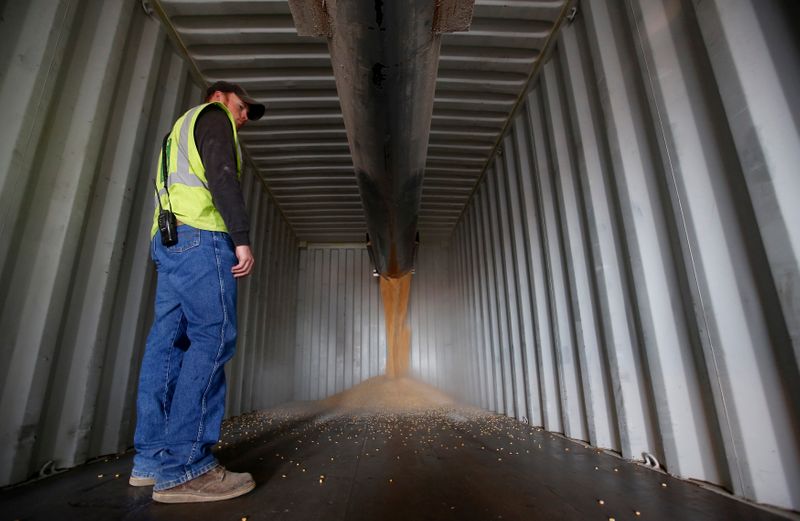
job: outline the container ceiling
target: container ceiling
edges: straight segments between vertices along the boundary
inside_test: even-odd
[[[299,240],[313,242],[363,242],[367,230],[347,140],[326,39],[297,36],[287,0],[153,0],[153,7],[174,32],[178,45],[184,47],[201,78],[208,83],[222,79],[242,84],[253,97],[267,104],[267,112],[260,121],[248,123],[240,132],[244,146]],[[449,237],[520,99],[537,71],[537,61],[565,13],[568,0],[476,0],[470,31],[443,35],[419,221],[421,241],[434,242]]]

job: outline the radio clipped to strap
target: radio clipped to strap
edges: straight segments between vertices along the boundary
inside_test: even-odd
[[[172,210],[171,202],[168,189],[167,176],[168,154],[168,144],[170,133],[167,133],[163,141],[161,153],[161,173],[162,181],[167,198],[169,210],[163,208],[158,190],[157,184],[154,179],[154,186],[159,207],[158,221],[158,227],[161,237],[161,241],[164,246],[172,246],[178,242],[177,225],[177,219]]]

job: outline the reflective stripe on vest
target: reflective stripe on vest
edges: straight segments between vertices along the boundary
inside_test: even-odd
[[[213,204],[200,154],[194,139],[195,124],[203,109],[211,104],[203,104],[189,110],[175,122],[167,142],[168,166],[167,184],[169,189],[169,199],[163,186],[161,155],[159,155],[159,162],[157,182],[159,188],[158,195],[164,208],[169,208],[171,202],[172,209],[179,221],[197,228],[212,231],[228,231],[221,216]],[[241,150],[233,116],[223,104],[214,103],[223,109],[231,122],[236,150],[236,159],[237,177],[241,177]],[[156,203],[152,234],[157,232],[158,201]]]

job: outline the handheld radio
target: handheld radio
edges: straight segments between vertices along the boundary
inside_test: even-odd
[[[172,210],[167,183],[167,161],[169,133],[164,137],[161,154],[162,158],[162,169],[161,167],[162,181],[167,197],[167,201],[169,206],[169,210],[163,208],[159,194],[157,185],[154,179],[154,186],[156,193],[156,197],[159,207],[159,212],[157,220],[158,227],[161,237],[161,241],[164,246],[172,246],[178,242],[177,225],[177,219]]]

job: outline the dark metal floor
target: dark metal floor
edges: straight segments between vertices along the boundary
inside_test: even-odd
[[[218,503],[182,505],[157,505],[150,500],[151,488],[133,488],[126,485],[132,455],[113,456],[31,484],[0,491],[0,519],[7,520],[260,520],[594,520],[777,520],[786,518],[608,455],[501,416],[454,408],[407,414],[334,414],[299,406],[243,416],[226,423],[218,458],[232,470],[252,472],[259,486],[245,497]]]

